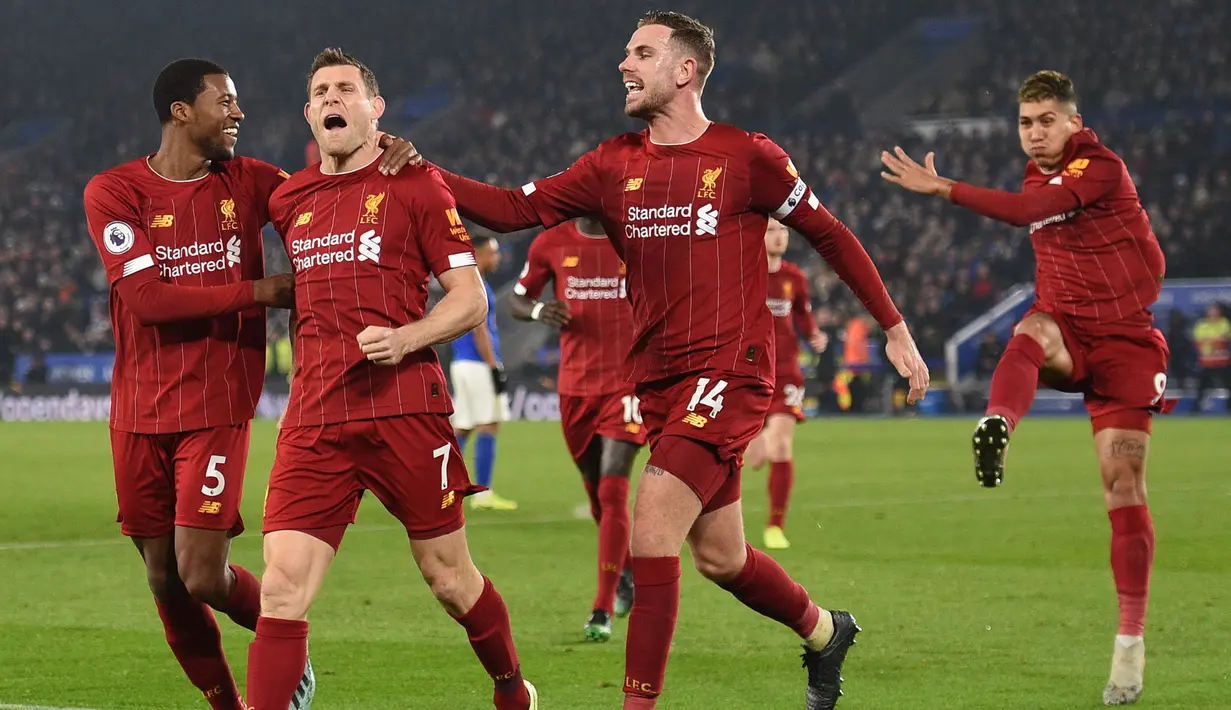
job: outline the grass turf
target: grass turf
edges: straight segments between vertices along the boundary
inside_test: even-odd
[[[988,491],[975,485],[967,441],[972,422],[957,420],[830,420],[811,421],[797,430],[797,479],[787,530],[794,547],[775,556],[825,606],[851,609],[865,630],[846,664],[844,710],[916,708],[1100,708],[1116,625],[1116,599],[1107,560],[1109,534],[1088,426],[1078,419],[1027,419],[1015,437],[1004,487]],[[138,557],[117,531],[107,431],[103,423],[5,424],[0,429],[0,491],[0,705],[159,710],[206,707],[166,649]],[[593,594],[594,525],[572,515],[585,498],[555,423],[511,423],[500,434],[496,490],[522,503],[519,511],[469,513],[471,545],[479,567],[493,579],[508,603],[526,676],[539,686],[542,710],[620,707],[625,622],[605,646],[583,643],[581,632]],[[457,709],[490,707],[490,683],[473,657],[461,629],[436,605],[413,566],[404,534],[376,502],[367,498],[312,613],[311,649],[320,684],[315,709]],[[1226,420],[1164,419],[1157,422],[1150,462],[1151,505],[1158,536],[1148,627],[1149,661],[1141,708],[1227,708],[1231,615],[1231,529],[1225,518],[1231,492],[1231,451]],[[691,570],[685,570],[679,626],[661,709],[801,708],[804,679],[791,633],[753,614]],[[244,508],[250,531],[235,542],[232,559],[260,574],[259,514],[275,441],[271,422],[254,425]],[[764,471],[745,473],[747,532],[758,545],[765,508]],[[249,633],[220,618],[228,654],[242,687]]]

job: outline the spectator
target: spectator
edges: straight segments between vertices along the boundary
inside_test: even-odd
[[[1205,393],[1217,382],[1225,387],[1231,387],[1231,328],[1231,322],[1225,316],[1220,305],[1214,303],[1209,305],[1204,317],[1198,321],[1193,330],[1193,338],[1198,358],[1198,383],[1194,405],[1194,410],[1201,411]],[[1227,410],[1231,414],[1231,405]]]

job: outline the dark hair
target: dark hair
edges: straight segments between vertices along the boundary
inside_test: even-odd
[[[715,63],[715,43],[713,30],[696,19],[680,13],[668,11],[652,11],[645,14],[639,22],[638,27],[650,25],[660,25],[672,29],[670,40],[682,46],[697,61],[698,87],[703,88],[708,77],[712,71]]]
[[[472,247],[477,251],[486,247],[490,243],[496,243],[496,238],[487,234],[473,234],[471,240]]]
[[[353,56],[336,47],[332,47],[322,50],[314,59],[308,77],[308,89],[311,94],[311,80],[319,70],[327,67],[340,66],[352,66],[358,69],[362,79],[369,98],[378,96],[380,92],[375,75],[369,68]]]
[[[1061,103],[1069,104],[1075,108],[1078,101],[1072,79],[1060,72],[1052,70],[1042,70],[1034,74],[1025,80],[1019,90],[1019,103],[1039,102],[1053,99]]]
[[[161,125],[171,122],[171,106],[177,102],[193,103],[205,87],[205,78],[210,75],[228,75],[227,70],[212,61],[198,58],[184,58],[172,62],[162,69],[155,81],[152,92],[153,103]]]

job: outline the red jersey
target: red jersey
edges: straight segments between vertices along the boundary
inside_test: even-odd
[[[627,380],[646,382],[706,369],[754,376],[773,383],[773,320],[765,304],[768,278],[764,236],[770,214],[806,237],[851,287],[886,329],[902,321],[870,259],[853,235],[820,204],[779,146],[761,134],[751,134],[729,125],[713,123],[696,140],[680,145],[657,145],[650,140],[648,130],[607,140],[559,174],[525,185],[520,192],[501,190],[446,174],[464,215],[494,229],[509,231],[539,224],[550,226],[584,215],[598,215],[616,251],[627,266],[628,294],[633,308],[635,331],[630,352]]]
[[[581,233],[573,222],[569,222],[545,231],[532,242],[526,263],[514,292],[538,300],[548,281],[554,282],[556,299],[569,305],[571,318],[560,334],[561,353],[558,390],[560,394],[583,397],[618,392],[631,387],[623,378],[623,365],[631,346],[633,331],[633,314],[627,295],[625,266],[606,237],[590,237]]]
[[[284,426],[311,426],[413,413],[452,413],[452,405],[435,351],[430,347],[409,354],[396,366],[375,365],[363,355],[356,337],[368,326],[398,327],[425,317],[429,275],[475,265],[474,252],[451,195],[434,167],[408,167],[392,177],[380,174],[376,160],[359,170],[335,175],[322,174],[319,164],[294,174],[273,196],[270,207],[272,220],[283,238],[295,275],[296,303],[295,371]]]
[[[792,263],[782,260],[779,270],[769,273],[767,305],[774,319],[776,347],[776,372],[779,381],[803,383],[803,376],[799,361],[799,336],[810,337],[817,331],[817,326],[812,317],[811,299],[807,278],[801,269]]]
[[[1073,210],[1032,222],[1029,229],[1036,256],[1036,297],[1040,307],[1099,324],[1128,323],[1149,325],[1153,320],[1147,309],[1158,299],[1165,270],[1164,256],[1125,164],[1116,154],[1101,144],[1094,133],[1086,128],[1071,138],[1063,160],[1065,167],[1060,173],[1046,174],[1031,160],[1026,168],[1022,192],[1027,195],[1053,185],[1063,186],[1075,195],[1080,205]]]
[[[110,310],[116,349],[112,380],[111,427],[124,433],[159,434],[238,424],[253,418],[264,378],[266,326],[264,307],[253,307],[237,313],[156,325],[141,325],[117,292],[116,284],[125,277],[155,268],[162,280],[176,285],[215,286],[262,278],[264,270],[261,230],[268,221],[268,201],[274,190],[288,176],[276,167],[250,158],[237,157],[230,161],[213,163],[209,173],[195,180],[175,181],[161,177],[150,168],[146,157],[126,163],[94,176],[85,189],[84,202],[89,231],[101,257],[110,282]]]

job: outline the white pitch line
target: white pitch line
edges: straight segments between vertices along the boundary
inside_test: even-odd
[[[99,710],[92,708],[68,708],[48,706],[30,705],[18,704],[0,703],[0,710]]]
[[[1003,495],[988,490],[976,493],[942,496],[813,503],[792,504],[792,510],[829,510],[973,503],[1008,503],[1018,501],[1089,498],[1087,493],[1046,493]],[[32,541],[0,543],[0,552],[79,548],[130,544],[126,538],[118,536],[112,538],[95,539]],[[537,525],[571,523],[580,520],[576,515],[558,515],[530,518],[471,518],[466,521],[466,527]],[[348,534],[357,533],[403,531],[402,526],[391,524],[361,524],[351,526]],[[1219,492],[1224,495],[1231,495],[1231,491],[1221,486],[1181,486],[1167,489],[1161,493]],[[261,535],[243,535],[235,541],[261,540]],[[0,710],[6,710],[6,706],[0,703]],[[589,520],[588,514],[583,520]]]

